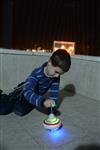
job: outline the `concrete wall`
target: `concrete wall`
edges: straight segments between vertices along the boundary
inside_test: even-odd
[[[81,56],[75,55],[76,56],[72,56],[72,63],[71,68],[68,73],[65,74],[61,76],[61,78],[60,89],[64,88],[68,90],[75,90],[76,93],[92,98],[98,100],[100,100],[100,57]],[[6,90],[11,89],[16,86],[16,85],[22,81],[24,81],[34,68],[37,67],[47,60],[51,54],[52,53],[35,53],[35,54],[31,52],[19,51],[4,49],[0,49],[0,88]]]
[[[72,65],[70,70],[67,74],[63,75],[62,79],[61,86],[63,86],[67,83],[68,84],[73,85],[74,88],[75,86],[75,88],[76,93],[95,99],[100,100],[100,58],[96,57],[84,56],[73,56],[72,59]]]

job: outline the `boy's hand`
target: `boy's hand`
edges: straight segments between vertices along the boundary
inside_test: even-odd
[[[47,98],[44,102],[44,106],[47,108],[52,106],[52,103],[55,101],[48,99]]]

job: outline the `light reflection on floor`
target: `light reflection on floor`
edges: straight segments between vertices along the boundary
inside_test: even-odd
[[[70,131],[66,128],[63,128],[62,126],[62,128],[56,131],[52,131],[46,130],[44,134],[44,136],[47,140],[48,139],[49,142],[53,144],[57,145],[61,144],[70,140],[72,135],[71,135]]]
[[[40,142],[40,145],[42,142],[42,147],[45,149],[49,147],[49,149],[51,148],[55,149],[60,146],[71,143],[72,141],[76,141],[80,139],[82,135],[83,136],[86,135],[86,131],[82,130],[83,129],[78,126],[74,125],[73,125],[69,123],[67,125],[63,124],[62,128],[58,129],[60,130],[55,131],[51,131],[44,128],[44,129],[41,133],[37,138],[38,142]]]

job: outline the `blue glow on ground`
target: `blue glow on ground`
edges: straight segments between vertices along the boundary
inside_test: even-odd
[[[64,141],[69,141],[71,137],[70,132],[68,131],[69,130],[62,127],[61,129],[55,131],[51,131],[47,130],[45,134],[46,139],[48,139],[50,143],[54,144],[58,144],[56,145],[66,142]]]
[[[48,132],[48,136],[54,140],[58,140],[64,137],[66,137],[67,138],[69,134],[68,135],[68,130],[67,133],[63,127],[62,129],[60,129],[56,131],[52,131]]]

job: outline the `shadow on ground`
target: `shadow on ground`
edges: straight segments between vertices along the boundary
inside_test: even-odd
[[[96,144],[89,144],[85,145],[81,145],[74,149],[77,150],[100,150],[100,145]]]
[[[59,91],[59,98],[58,102],[58,106],[59,108],[62,102],[63,102],[64,98],[69,97],[71,97],[75,95],[76,94],[76,90],[74,85],[73,84],[69,84],[67,85],[62,89]]]
[[[0,145],[0,150],[7,150],[6,146],[2,145],[4,146]]]

